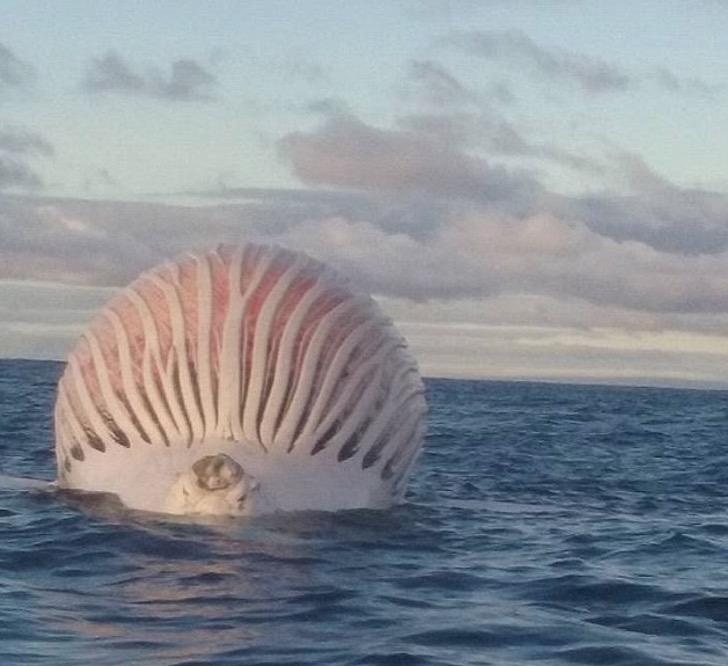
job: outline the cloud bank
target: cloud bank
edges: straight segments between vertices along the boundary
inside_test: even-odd
[[[482,298],[503,295],[533,295],[668,316],[728,314],[728,256],[726,218],[705,218],[703,235],[721,235],[724,247],[713,244],[709,251],[695,252],[693,236],[674,236],[669,244],[659,229],[665,223],[658,217],[640,220],[633,229],[610,224],[614,200],[606,195],[601,199],[534,198],[520,204],[520,212],[489,204],[480,194],[471,200],[403,199],[388,188],[380,194],[311,197],[290,192],[287,196],[250,192],[249,201],[196,207],[112,202],[5,198],[0,201],[0,279],[37,278],[89,285],[121,285],[133,278],[141,270],[188,248],[206,246],[211,238],[224,243],[251,240],[277,243],[301,249],[339,267],[367,289],[383,295],[417,300]],[[429,229],[417,227],[418,211],[430,207]],[[648,212],[657,195],[635,196]],[[359,172],[365,188],[373,187],[368,169]],[[669,197],[691,196],[678,191],[665,194]]]

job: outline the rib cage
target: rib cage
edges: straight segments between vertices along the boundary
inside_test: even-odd
[[[146,272],[110,302],[82,336],[60,381],[56,406],[56,444],[60,482],[74,487],[74,467],[88,465],[88,453],[145,448],[153,451],[202,448],[209,442],[232,441],[263,456],[313,457],[330,466],[352,466],[389,487],[394,499],[401,497],[411,465],[423,441],[425,404],[420,376],[402,338],[369,297],[354,293],[346,281],[310,257],[277,248],[250,244],[240,247],[221,246],[213,251],[190,254]]]

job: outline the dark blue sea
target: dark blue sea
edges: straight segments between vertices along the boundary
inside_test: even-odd
[[[206,525],[166,521],[124,511],[107,499],[70,497],[15,487],[6,478],[0,486],[0,665],[79,664],[456,665],[598,664],[646,666],[728,665],[728,392],[522,383],[431,380],[426,383],[431,412],[426,448],[405,505],[388,512],[362,511],[290,514],[245,522],[229,520]],[[52,403],[61,363],[0,360],[0,474],[53,480]]]

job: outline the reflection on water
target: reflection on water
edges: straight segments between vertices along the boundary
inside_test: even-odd
[[[113,495],[62,491],[56,498],[66,508],[66,542],[61,549],[42,539],[38,545],[54,557],[53,566],[39,574],[45,577],[42,595],[33,594],[34,615],[51,634],[76,640],[85,645],[81,658],[97,662],[109,659],[108,648],[133,654],[140,650],[152,650],[157,664],[198,660],[208,664],[254,652],[259,648],[269,653],[272,645],[281,660],[300,651],[300,625],[311,624],[316,654],[339,653],[346,641],[314,627],[327,618],[359,616],[361,573],[372,566],[365,549],[389,543],[403,545],[401,527],[412,523],[405,507],[391,512],[355,511],[342,514],[306,513],[269,516],[255,519],[206,517],[200,520],[184,517],[167,518],[127,510]],[[107,647],[102,655],[86,642],[101,637]],[[41,501],[49,514],[60,510],[45,498]],[[341,585],[349,574],[352,587]]]

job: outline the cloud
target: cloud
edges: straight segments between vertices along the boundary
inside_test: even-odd
[[[618,91],[623,91],[635,85],[636,81],[628,72],[617,66],[600,59],[558,48],[549,49],[538,44],[520,30],[508,31],[454,31],[444,39],[443,43],[453,46],[471,55],[525,67],[537,74],[549,78],[573,83],[588,93],[600,93]]]
[[[682,189],[671,186],[665,189],[626,195],[603,193],[562,200],[562,204],[556,206],[563,214],[580,218],[595,232],[618,241],[638,241],[663,252],[690,255],[718,255],[728,250],[728,198],[725,194],[694,189]]]
[[[32,155],[49,157],[54,155],[54,149],[51,143],[40,134],[20,127],[5,126],[0,129],[0,152],[11,153],[21,155]]]
[[[17,58],[13,52],[7,47],[0,43],[0,90],[14,87],[18,88],[26,86],[30,81],[34,74],[34,70],[32,66]]]
[[[651,170],[638,156],[624,152],[612,154],[604,164],[576,163],[578,157],[553,146],[526,142],[512,127],[500,120],[471,114],[414,115],[400,118],[398,129],[375,128],[349,115],[331,115],[316,130],[288,135],[281,143],[282,154],[290,161],[295,174],[308,184],[364,191],[378,197],[401,198],[416,193],[440,204],[438,217],[426,223],[428,233],[418,234],[414,225],[381,224],[378,220],[341,214],[324,219],[309,219],[279,235],[281,242],[291,241],[330,261],[344,262],[347,270],[376,292],[421,299],[479,297],[502,293],[522,293],[573,299],[645,312],[669,313],[728,312],[728,197],[722,194],[678,188]],[[477,137],[491,153],[538,157],[573,163],[574,168],[610,168],[625,175],[631,194],[602,193],[585,196],[558,196],[547,192],[530,176],[508,171],[469,154]]]
[[[491,155],[513,156],[553,161],[574,170],[594,174],[604,174],[605,168],[600,161],[564,149],[549,143],[528,141],[515,126],[499,113],[495,112],[490,102],[494,100],[502,104],[509,104],[515,98],[507,82],[492,83],[484,96],[478,94],[463,83],[441,64],[432,60],[412,60],[409,64],[404,87],[404,97],[417,102],[419,107],[416,112],[400,116],[395,120],[398,126],[426,137],[436,137],[448,143],[454,143],[465,150],[478,148],[487,150]],[[318,109],[325,117],[346,116],[353,117],[349,111],[330,106],[323,106]]]
[[[509,213],[479,204],[441,207],[427,234],[420,234],[408,223],[373,215],[370,219],[344,213],[335,216],[313,215],[292,192],[277,199],[271,191],[266,210],[247,203],[192,207],[96,201],[0,198],[0,278],[53,280],[86,285],[122,285],[145,268],[190,248],[207,246],[212,238],[217,242],[264,241],[301,249],[340,268],[365,289],[380,294],[421,300],[480,298],[517,295],[573,300],[640,313],[676,316],[728,314],[728,251],[690,254],[661,250],[639,240],[616,240],[585,221],[549,212]],[[369,211],[381,211],[374,202]]]
[[[412,60],[409,64],[406,80],[409,88],[420,99],[437,107],[444,107],[449,108],[473,102],[477,99],[475,93],[470,90],[442,65],[432,60]]]
[[[42,185],[42,181],[39,175],[36,173],[25,163],[16,159],[0,153],[0,190],[11,188],[32,189],[39,189]]]
[[[492,155],[532,158],[552,161],[578,171],[596,174],[603,174],[606,168],[601,161],[569,151],[549,143],[528,141],[515,126],[503,117],[486,112],[460,112],[433,114],[421,113],[402,116],[397,119],[398,125],[423,135],[439,137],[444,141],[456,144],[464,149],[485,149]]]
[[[470,55],[523,68],[540,77],[573,84],[586,93],[593,94],[621,92],[636,88],[646,83],[655,85],[662,90],[673,93],[712,98],[721,90],[722,86],[712,85],[697,77],[680,77],[666,67],[658,67],[651,73],[639,74],[598,58],[560,48],[549,48],[537,43],[520,30],[497,31],[461,31],[452,32],[438,42],[456,48]]]
[[[485,159],[461,152],[441,135],[432,135],[408,129],[383,129],[369,125],[350,115],[335,114],[329,116],[319,128],[311,132],[296,132],[288,134],[279,141],[280,153],[291,165],[296,176],[306,183],[393,193],[422,193],[496,201],[506,199],[532,196],[540,190],[538,183],[528,173],[508,170],[501,166],[489,164]]]
[[[5,126],[0,128],[0,190],[9,189],[40,189],[44,183],[33,167],[29,164],[28,160],[37,157],[50,157],[54,155],[53,145],[39,133],[21,127]]]
[[[96,308],[141,271],[189,249],[224,242],[271,242],[308,252],[347,273],[359,288],[376,293],[386,312],[395,318],[428,375],[620,380],[631,382],[658,378],[665,383],[726,380],[722,372],[728,319],[728,253],[690,256],[657,250],[637,241],[617,242],[589,228],[585,223],[546,213],[511,215],[484,207],[443,209],[430,234],[419,236],[406,224],[382,226],[379,219],[350,216],[315,216],[315,206],[335,200],[343,212],[349,200],[346,193],[299,191],[241,190],[242,203],[187,206],[0,196],[0,356],[63,357]],[[376,216],[377,203],[369,207]]]
[[[491,81],[483,90],[477,90],[466,85],[441,63],[428,59],[409,61],[402,89],[402,97],[407,101],[413,101],[424,106],[447,112],[459,111],[465,108],[489,110],[493,104],[510,105],[517,99],[510,84],[504,80]]]
[[[285,59],[281,64],[281,68],[290,80],[295,81],[301,81],[310,85],[326,84],[330,82],[330,77],[326,69],[318,63],[308,59],[300,54]]]
[[[697,77],[679,77],[666,67],[659,67],[655,72],[653,79],[658,86],[670,92],[695,95],[707,98],[712,98],[721,91],[722,86],[714,85],[709,84]]]
[[[40,199],[6,196],[0,198],[0,278],[53,280],[66,283],[103,286],[121,285],[132,279],[141,271],[165,258],[195,247],[208,246],[211,240],[236,242],[254,235],[258,219],[254,210],[244,206],[229,208],[224,206],[204,208],[95,200]]]
[[[661,252],[636,241],[617,242],[592,231],[583,223],[569,222],[544,213],[518,217],[476,209],[470,214],[453,215],[426,239],[418,240],[403,232],[386,231],[366,222],[338,219],[305,222],[275,240],[299,247],[342,267],[368,288],[379,293],[418,299],[454,299],[520,293],[582,300],[604,306],[617,306],[644,312],[671,313],[728,312],[728,254],[692,257]]]
[[[434,308],[446,302],[494,307],[489,325],[509,316],[520,325],[547,321],[549,326],[622,326],[628,329],[723,330],[728,323],[728,197],[720,193],[680,188],[653,171],[638,155],[615,149],[598,161],[546,142],[532,141],[506,119],[479,101],[460,101],[458,87],[433,60],[410,72],[419,83],[441,87],[421,111],[395,117],[392,127],[368,125],[337,102],[318,106],[320,117],[312,129],[284,135],[277,147],[296,177],[313,189],[219,188],[213,191],[178,193],[198,198],[193,206],[73,200],[32,197],[0,197],[0,280],[42,279],[82,285],[124,285],[144,269],[188,249],[220,242],[272,242],[306,251],[342,270],[364,289],[389,298],[413,299]],[[511,164],[531,160],[548,161],[586,172],[601,170],[624,179],[623,192],[595,192],[581,196],[561,196],[547,191],[533,173],[496,163],[494,156]],[[20,161],[47,157],[53,149],[40,135],[17,129],[0,132],[5,158]],[[570,336],[575,354],[601,348],[601,341]],[[553,349],[566,349],[566,338],[557,339]],[[99,184],[110,175],[98,172]]]
[[[357,191],[400,203],[399,207],[390,204],[389,222],[384,225],[382,210],[328,206],[317,211],[321,215],[352,217],[369,220],[389,229],[397,229],[396,219],[406,220],[409,234],[427,236],[447,209],[459,206],[492,207],[515,216],[546,212],[564,220],[575,220],[591,231],[614,242],[635,241],[661,252],[686,255],[719,254],[728,249],[728,196],[719,192],[677,187],[653,171],[638,155],[624,151],[613,151],[599,160],[551,144],[527,141],[506,119],[484,113],[412,114],[398,118],[394,130],[371,126],[351,115],[331,111],[317,129],[286,135],[279,145],[282,156],[289,161],[295,174],[308,186],[345,188],[350,196]],[[626,192],[603,191],[577,196],[560,196],[546,191],[530,173],[501,167],[479,156],[478,151],[486,151],[487,155],[550,161],[585,174],[609,176],[626,187]]]
[[[89,94],[115,93],[145,96],[172,101],[198,101],[212,99],[213,90],[218,84],[216,77],[197,62],[191,59],[180,59],[172,62],[169,75],[165,75],[155,68],[145,73],[138,72],[117,53],[109,50],[103,57],[93,59],[89,65],[82,83],[82,89]]]
[[[696,188],[678,187],[650,168],[641,157],[630,152],[618,151],[610,156],[611,161],[607,169],[622,180],[626,189],[618,192],[604,191],[569,197],[552,197],[548,203],[548,210],[561,217],[580,220],[595,233],[618,242],[637,241],[662,252],[687,255],[715,255],[728,251],[728,194]]]

